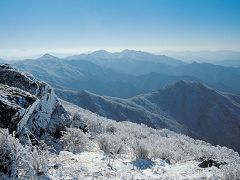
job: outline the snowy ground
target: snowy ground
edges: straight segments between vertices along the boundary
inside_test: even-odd
[[[201,168],[197,166],[202,162],[195,160],[194,156],[189,156],[189,160],[185,157],[178,161],[174,164],[170,164],[162,159],[156,159],[151,161],[143,160],[134,161],[136,156],[132,155],[132,151],[126,151],[126,155],[118,155],[112,159],[101,151],[94,139],[91,143],[91,150],[76,154],[66,151],[61,151],[59,155],[51,154],[49,158],[51,167],[49,170],[48,174],[50,178],[55,180],[76,179],[120,179],[124,180],[131,179],[171,179],[175,180],[184,179],[184,180],[191,179],[213,179],[211,180],[219,179],[223,179],[224,174],[223,169],[219,169],[214,166],[206,168]],[[64,107],[73,114],[77,112],[81,115],[81,118],[88,122],[99,122],[103,127],[105,122],[109,124],[110,122],[114,123],[114,121],[104,118],[88,111],[68,103],[64,102]],[[194,148],[193,144],[198,142],[193,141],[191,142],[181,142],[187,145],[181,148],[191,149],[195,152],[197,157],[198,150],[204,146],[209,147],[205,151],[211,154],[211,148],[214,148],[213,146],[201,144],[201,143]],[[167,141],[171,144],[162,144],[169,147],[162,146],[166,151],[170,151],[173,144],[178,144],[178,140]],[[231,152],[224,154],[224,148],[217,152],[218,147],[213,151],[222,155],[224,162]],[[115,124],[120,134],[124,134],[125,124],[121,126],[121,123],[116,124],[116,121]],[[140,125],[132,125],[131,133],[138,131],[143,131],[144,129],[133,129]],[[168,138],[165,139],[160,136],[156,139],[154,141],[166,140],[171,137],[174,134],[168,134]],[[154,144],[148,143],[147,146],[153,145],[157,149],[158,147]],[[178,135],[179,140],[183,136]],[[231,155],[234,157],[239,157],[236,155]],[[182,156],[186,156],[186,154],[182,154]],[[132,138],[136,136],[133,134]],[[184,152],[179,151],[180,154]],[[179,144],[178,148],[181,147]]]
[[[127,157],[122,157],[110,158],[104,155],[103,151],[87,152],[83,152],[79,154],[74,154],[70,152],[65,151],[61,151],[59,155],[52,155],[50,158],[50,163],[52,164],[52,168],[50,168],[49,173],[51,179],[61,180],[70,179],[222,179],[221,177],[215,176],[216,174],[220,175],[221,174],[220,170],[215,167],[205,168],[201,168],[197,166],[200,163],[196,161],[191,161],[179,163],[171,165],[160,159],[155,160],[154,162],[143,160],[136,162]],[[111,165],[109,167],[109,160]]]

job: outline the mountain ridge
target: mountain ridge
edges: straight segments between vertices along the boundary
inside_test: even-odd
[[[105,59],[107,63],[108,60],[108,62],[112,60],[115,61],[144,61],[161,63],[171,65],[180,65],[185,64],[183,61],[179,60],[163,55],[157,55],[142,51],[130,50],[126,49],[120,52],[114,52],[112,53],[104,50],[100,50],[92,52],[93,53],[75,55],[67,57],[64,59],[75,60],[89,60],[97,64],[102,64],[102,63]]]
[[[85,60],[66,60],[58,58],[46,58],[42,57],[41,59],[27,60],[13,63],[12,65],[23,71],[31,72],[34,76],[47,82],[55,88],[62,89],[66,89],[78,91],[79,90],[87,90],[102,95],[106,95],[124,98],[126,98],[157,89],[180,80],[187,80],[198,81],[220,90],[228,92],[239,93],[240,90],[236,83],[240,80],[237,76],[238,69],[227,68],[215,66],[207,66],[200,64],[187,65],[175,67],[160,64],[143,62],[138,63],[122,64],[126,71],[131,71],[132,67],[135,67],[136,71],[142,70],[147,73],[142,75],[128,74],[124,72],[120,72],[108,67],[104,67]],[[201,76],[201,72],[207,67],[208,71],[205,76]],[[216,69],[213,72],[212,69]],[[222,78],[225,81],[221,81]],[[217,78],[210,78],[215,77]]]
[[[240,96],[221,92],[205,86],[200,83],[183,81],[181,81],[160,90],[130,98],[124,99],[96,95],[92,93],[88,93],[87,91],[82,91],[74,96],[72,95],[73,100],[67,98],[63,99],[74,103],[81,107],[89,110],[102,116],[120,121],[125,119],[126,120],[139,123],[144,123],[155,128],[164,128],[167,126],[160,122],[165,119],[169,122],[175,121],[176,128],[180,124],[203,139],[207,139],[210,143],[225,145],[239,151],[240,144],[238,140],[240,137],[240,103]],[[168,126],[172,131],[174,128]],[[57,91],[57,95],[61,95]]]

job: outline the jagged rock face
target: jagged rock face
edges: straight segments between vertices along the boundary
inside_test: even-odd
[[[57,129],[61,128],[66,124],[69,117],[67,113],[62,106],[54,92],[52,88],[47,84],[43,82],[37,80],[30,75],[19,72],[8,65],[0,65],[0,127],[5,128],[9,128],[10,132],[16,131],[18,133],[23,133],[26,129],[32,133],[39,135],[43,135],[45,133],[54,133]]]
[[[0,128],[4,128],[8,127],[10,132],[11,132],[17,129],[17,125],[23,116],[26,109],[32,104],[33,104],[36,99],[35,97],[28,93],[19,89],[12,87],[6,85],[0,84]]]
[[[35,94],[38,87],[37,81],[36,83],[34,80],[34,78],[29,75],[25,74],[24,75],[15,70],[16,69],[11,68],[11,66],[7,65],[3,64],[5,65],[0,65],[0,83],[3,84],[18,88],[28,92],[31,94]]]

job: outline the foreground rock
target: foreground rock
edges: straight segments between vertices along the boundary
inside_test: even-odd
[[[0,128],[8,128],[11,133],[15,130],[18,135],[27,131],[39,136],[46,134],[47,133],[58,136],[59,132],[64,126],[69,118],[67,113],[62,106],[54,92],[52,88],[47,84],[43,82],[37,80],[32,76],[28,74],[20,72],[8,65],[4,64],[5,65],[0,65]]]

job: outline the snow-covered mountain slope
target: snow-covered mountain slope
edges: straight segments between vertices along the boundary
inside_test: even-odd
[[[38,135],[42,135],[46,133],[53,134],[64,126],[69,118],[68,113],[65,111],[54,92],[54,90],[47,84],[43,82],[37,80],[31,75],[22,73],[13,68],[8,65],[1,65],[0,68],[0,125],[1,128],[9,128],[10,132],[16,131],[18,134],[23,133],[26,129],[32,133]]]
[[[166,128],[183,133],[203,139],[215,144],[225,145],[240,152],[240,96],[220,92],[207,87],[200,83],[181,81],[164,89],[127,99],[114,98],[110,97],[96,95],[85,91],[80,92],[71,98],[67,95],[61,94],[63,98],[91,111],[103,116],[120,121],[125,120],[138,123],[143,123],[155,128]]]
[[[116,98],[101,96],[85,91],[78,92],[77,94],[73,94],[68,92],[63,91],[59,92],[58,90],[58,95],[64,99],[77,105],[81,107],[89,110],[102,116],[107,117],[113,119],[117,121],[128,121],[140,124],[141,123],[145,124],[151,127],[159,129],[160,128],[166,128],[174,131],[180,133],[186,134],[196,138],[201,138],[197,134],[191,131],[186,127],[166,116],[163,111],[161,112],[153,112],[152,110],[128,100],[129,99],[124,99]],[[152,106],[149,103],[144,105]]]
[[[235,179],[239,178],[240,162],[239,154],[225,147],[216,146],[216,147],[202,141],[192,139],[186,136],[175,133],[165,129],[161,130],[152,129],[142,125],[138,125],[134,123],[126,122],[118,122],[98,116],[95,114],[71,104],[67,102],[63,102],[63,106],[72,116],[72,123],[76,125],[84,123],[89,127],[89,132],[84,135],[74,128],[69,131],[63,139],[66,143],[65,148],[69,151],[61,151],[58,156],[53,154],[49,156],[50,167],[47,175],[53,179],[145,179],[222,179]],[[82,145],[83,139],[87,146]],[[91,137],[86,139],[88,133]]]
[[[131,179],[170,179],[174,180],[193,179],[222,179],[225,174],[222,170],[215,167],[211,167],[206,169],[198,167],[199,161],[191,160],[174,164],[169,164],[165,161],[161,159],[156,159],[155,161],[143,160],[134,161],[128,157],[122,157],[110,158],[105,154],[101,151],[97,151],[89,152],[86,151],[79,154],[74,154],[70,152],[66,151],[62,151],[58,156],[54,156],[50,157],[50,160],[53,165],[57,164],[58,169],[52,168],[49,172],[49,176],[54,180],[65,179],[69,178],[70,179],[84,179],[88,180],[97,179],[110,179],[114,180]],[[112,168],[107,164],[110,160]]]

